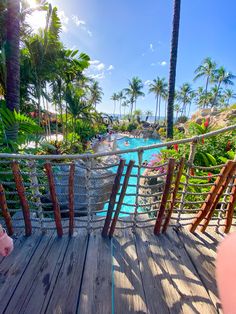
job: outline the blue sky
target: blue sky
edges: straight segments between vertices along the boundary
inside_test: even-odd
[[[89,74],[97,78],[104,91],[103,102],[98,106],[99,110],[112,113],[113,109],[113,104],[109,97],[114,93],[128,86],[128,79],[138,75],[146,84],[157,76],[168,78],[169,56],[171,34],[172,12],[172,0],[51,0],[52,4],[58,6],[59,14],[63,23],[63,30],[61,37],[65,45],[69,48],[75,48],[87,53],[91,58],[92,62]],[[235,22],[236,0],[182,0],[180,32],[177,74],[177,87],[186,82],[192,82],[194,70],[206,56],[210,56],[220,65],[236,74],[235,52],[236,48],[236,27]],[[155,99],[153,95],[149,95],[147,85],[145,87],[146,98],[138,100],[137,107],[143,111],[150,110],[154,112],[155,104]],[[202,82],[196,82],[193,87],[199,86]]]

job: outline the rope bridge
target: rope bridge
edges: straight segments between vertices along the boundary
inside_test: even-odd
[[[236,125],[223,129],[186,139],[120,151],[78,155],[36,155],[0,154],[0,204],[2,221],[10,235],[23,227],[27,236],[31,235],[33,230],[56,229],[58,236],[69,233],[71,235],[80,228],[86,228],[89,233],[96,229],[101,229],[102,235],[112,237],[116,229],[129,228],[135,229],[140,228],[152,227],[155,234],[159,234],[166,231],[169,226],[188,226],[193,233],[200,224],[203,232],[209,226],[214,226],[221,232],[228,233],[232,225],[235,225],[236,183],[236,161],[229,161],[225,164],[208,167],[194,165],[194,159],[196,151],[196,145],[203,139],[236,129]],[[177,144],[190,145],[190,152],[186,161],[183,157],[179,160],[171,158],[165,163],[152,166],[146,164],[143,159],[144,150],[154,150],[169,147]],[[127,157],[130,152],[138,154],[138,164],[131,160],[127,163]],[[211,171],[211,176],[205,175],[194,175],[195,170],[204,172]]]

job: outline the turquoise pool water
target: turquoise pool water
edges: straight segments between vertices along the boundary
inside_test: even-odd
[[[117,140],[117,146],[118,150],[123,150],[133,148],[137,148],[141,146],[147,146],[155,144],[161,143],[161,140],[157,139],[153,139],[133,138],[125,137]],[[148,161],[148,162],[152,159],[152,155],[154,154],[158,154],[160,151],[160,149],[152,149],[148,150],[145,150],[143,154],[143,161]],[[126,153],[122,155],[121,156],[125,159],[127,164],[130,160],[135,160],[135,165],[138,165],[138,153],[136,152],[132,152],[130,153]],[[124,199],[124,203],[127,204],[135,204],[135,196],[131,196],[127,195]],[[122,211],[128,212],[132,212],[134,211],[134,207],[126,205],[122,205]],[[128,186],[126,193],[127,194],[132,194],[136,193],[136,187],[132,187]],[[130,177],[129,182],[129,184],[133,185],[137,185],[137,178]],[[133,174],[137,174],[137,168],[133,168],[132,173]],[[126,142],[130,143],[128,144],[130,145],[125,145]],[[120,216],[121,216],[125,215],[121,213]],[[142,172],[144,171],[142,168]]]

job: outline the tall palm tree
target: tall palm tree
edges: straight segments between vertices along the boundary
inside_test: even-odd
[[[166,97],[167,93],[167,84],[165,80],[165,78],[161,78],[157,77],[157,79],[154,79],[152,83],[149,84],[149,91],[150,93],[154,93],[156,98],[156,104],[155,115],[155,119],[154,123],[156,123],[157,119],[157,110],[158,112],[158,122],[160,125],[160,107],[161,99]]]
[[[188,104],[189,106],[189,110],[190,112],[190,107],[192,100],[194,96],[194,93],[192,89],[190,84],[188,83],[184,83],[180,88],[178,92],[177,93],[177,100],[181,102],[182,103],[181,114],[182,115],[186,116],[187,106]]]
[[[118,94],[117,93],[113,93],[112,97],[111,95],[111,99],[114,103],[114,106],[113,115],[115,115],[116,109],[116,103],[118,100]]]
[[[129,106],[129,101],[126,100],[125,102],[124,100],[121,106],[124,108],[124,117],[126,113],[126,108],[130,107]]]
[[[226,107],[227,106],[229,106],[229,103],[231,99],[236,99],[236,94],[233,90],[228,88],[228,89],[225,90],[223,95]]]
[[[179,104],[175,104],[174,106],[174,110],[176,113],[176,118],[175,118],[177,122],[178,118],[178,115],[180,111],[180,105]]]
[[[225,68],[221,66],[221,67],[216,70],[215,72],[215,76],[213,81],[217,84],[217,91],[215,94],[214,102],[215,104],[218,96],[219,96],[219,92],[222,85],[227,85],[225,86],[234,85],[233,80],[234,78],[235,80],[236,76],[231,73],[232,72],[227,72]]]
[[[99,104],[102,100],[102,98],[103,92],[101,87],[100,87],[98,82],[97,81],[93,81],[89,89],[90,89],[90,100],[89,100],[92,105],[94,105],[95,110],[96,109],[98,102]]]
[[[168,99],[167,116],[167,137],[169,138],[173,138],[173,120],[174,108],[175,86],[176,73],[177,57],[178,46],[179,30],[180,16],[181,0],[174,0],[174,7],[173,20],[172,31],[171,52],[170,62],[169,81]]]
[[[142,90],[144,86],[141,79],[137,77],[133,77],[130,81],[129,79],[129,87],[123,90],[127,93],[126,94],[130,96],[131,109],[130,111],[131,117],[133,113],[133,109],[136,110],[136,105],[138,97],[146,95],[142,92]]]
[[[146,117],[145,121],[146,119],[146,123],[151,115],[152,117],[153,112],[149,110],[148,109],[145,113]]]
[[[206,57],[202,62],[200,66],[199,65],[195,71],[196,76],[195,76],[194,80],[204,77],[206,78],[205,93],[206,95],[208,91],[208,86],[209,84],[214,78],[216,68],[216,64],[210,57]]]
[[[119,104],[120,118],[121,120],[121,111],[122,103],[126,98],[126,97],[123,90],[119,92],[118,92],[117,96],[120,103]]]

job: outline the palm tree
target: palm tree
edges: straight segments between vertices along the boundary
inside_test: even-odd
[[[165,80],[165,78],[161,78],[157,77],[158,78],[153,80],[153,81],[154,82],[149,84],[149,91],[150,93],[154,93],[156,98],[156,104],[155,115],[155,119],[154,123],[156,123],[157,119],[157,110],[158,112],[158,124],[160,124],[160,107],[161,99],[166,97],[167,93],[167,84]]]
[[[90,91],[90,100],[89,100],[92,105],[94,105],[95,109],[96,109],[97,104],[101,102],[102,101],[102,97],[103,93],[102,88],[100,87],[98,82],[97,81],[93,81],[89,89]]]
[[[206,77],[205,93],[207,95],[209,82],[213,80],[214,78],[216,68],[216,64],[210,57],[206,57],[202,62],[200,66],[199,65],[195,71],[196,76],[195,76],[194,80],[196,80],[203,77]]]
[[[175,104],[174,106],[174,110],[176,113],[176,118],[175,118],[177,122],[178,118],[178,115],[180,111],[180,105],[179,104]]]
[[[233,93],[235,92],[231,89],[227,89],[224,91],[223,98],[224,96],[224,100],[226,103],[227,108],[229,105],[230,100],[232,99],[236,99],[236,93]]]
[[[215,93],[215,97],[213,102],[216,103],[216,100],[219,95],[220,88],[222,84],[226,85],[226,86],[230,85],[234,85],[233,81],[232,80],[236,78],[231,72],[227,72],[225,68],[223,67],[219,67],[215,72],[215,76],[213,81],[216,83],[217,83],[217,92]]]
[[[194,93],[192,89],[190,84],[188,83],[184,83],[180,88],[180,89],[177,93],[177,100],[181,102],[182,104],[181,113],[181,117],[182,115],[186,116],[187,106],[188,104],[189,106],[189,111],[190,113],[190,108],[193,97],[194,97]]]
[[[167,137],[169,138],[173,138],[173,120],[174,108],[175,86],[176,73],[177,57],[178,46],[179,30],[180,16],[181,0],[174,0],[174,10],[173,17],[172,32],[171,53],[170,61],[169,82],[168,98],[167,117]]]
[[[111,100],[115,101],[114,102],[114,108],[113,115],[115,115],[116,109],[116,103],[118,100],[118,94],[114,93],[113,94],[111,97]]]
[[[134,116],[134,118],[135,116],[137,121],[140,125],[141,122],[141,119],[142,111],[139,109],[137,109],[133,112]]]
[[[121,118],[121,111],[122,101],[126,99],[125,95],[123,90],[119,92],[118,91],[117,97],[120,103],[119,109],[120,111],[120,120]]]
[[[124,101],[121,106],[124,108],[124,117],[126,113],[126,108],[129,107],[129,101]]]
[[[136,77],[133,77],[132,80],[129,80],[129,87],[123,90],[125,91],[128,96],[129,94],[131,106],[130,113],[132,117],[133,111],[133,109],[136,110],[136,105],[138,97],[146,95],[142,92],[143,87],[144,87],[142,82],[140,78]],[[134,105],[134,109],[133,107]]]
[[[149,118],[149,117],[153,115],[153,112],[149,110],[148,109],[145,113],[146,117],[145,121],[146,119],[146,123],[147,122]]]

